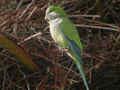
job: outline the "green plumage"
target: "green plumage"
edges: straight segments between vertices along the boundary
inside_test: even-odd
[[[72,40],[77,44],[81,51],[83,50],[83,47],[80,41],[80,38],[76,29],[76,28],[72,23],[66,16],[64,19],[63,17],[63,22],[61,24],[61,29],[64,34],[70,39]]]
[[[81,51],[83,50],[83,47],[81,43],[80,38],[75,26],[74,25],[69,19],[63,9],[58,6],[49,6],[46,11],[46,14],[45,19],[47,19],[50,26],[50,33],[55,42],[61,47],[64,48],[68,48],[68,52],[71,53],[68,55],[72,56],[72,58],[74,61],[80,73],[82,78],[87,90],[89,90],[85,75],[83,71],[82,64],[82,62],[80,52]]]

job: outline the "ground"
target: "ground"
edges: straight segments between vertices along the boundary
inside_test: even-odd
[[[12,53],[10,49],[2,47],[0,47],[0,86],[1,90],[36,90],[78,90],[85,90],[85,88],[78,71],[71,58],[64,53],[58,50],[57,46],[52,39],[49,32],[48,23],[44,19],[46,7],[50,4],[59,5],[63,8],[77,28],[80,35],[81,41],[83,43],[84,49],[83,56],[82,54],[84,65],[84,69],[86,74],[87,80],[89,84],[90,90],[120,90],[120,1],[118,0],[59,0],[1,0],[0,3],[0,35],[2,34],[9,40],[8,45],[12,43],[16,46],[21,48],[21,50],[25,51],[27,55],[31,58],[35,66],[39,67],[39,71],[32,71],[28,68],[22,63],[20,62],[19,58],[17,58],[16,54]],[[0,37],[0,42],[3,41]],[[15,51],[17,50],[12,50]]]

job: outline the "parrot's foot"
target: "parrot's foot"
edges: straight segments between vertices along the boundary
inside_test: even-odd
[[[62,48],[63,51],[68,52],[68,48]]]
[[[68,48],[62,48],[60,49],[61,53],[61,56],[63,56],[64,52],[68,52]]]
[[[58,48],[56,48],[52,51],[55,52],[57,56],[63,56],[63,55],[60,49]]]
[[[55,52],[58,57],[61,56],[59,57],[63,56],[63,49],[62,48],[58,48],[58,47],[54,49],[53,52]]]
[[[57,46],[60,51],[68,51],[68,48],[66,47]]]
[[[62,47],[58,45],[57,44],[57,48],[53,49],[55,50],[53,51],[57,53],[57,56],[63,56],[64,52],[68,52],[70,50],[66,47]]]
[[[61,50],[61,55],[62,57],[64,52],[68,52],[68,48],[66,47],[57,46],[57,47],[59,50],[60,52]]]

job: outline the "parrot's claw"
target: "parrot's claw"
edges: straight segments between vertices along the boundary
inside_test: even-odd
[[[65,52],[63,51],[68,52],[68,48],[66,47],[57,46],[60,51]]]
[[[68,52],[68,48],[62,48],[63,51]]]
[[[64,47],[57,46],[59,50],[60,52],[61,50],[61,54],[59,54],[59,56],[63,56],[64,52],[68,52],[68,48]]]
[[[60,49],[61,51],[61,56],[63,56],[64,52],[68,52],[68,48],[62,48]]]

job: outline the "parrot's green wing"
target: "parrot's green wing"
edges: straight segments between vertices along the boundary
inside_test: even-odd
[[[73,40],[77,45],[80,49],[82,51],[83,50],[83,46],[82,46],[78,32],[76,29],[76,28],[72,22],[66,17],[64,19],[63,17],[63,22],[62,22],[60,27],[62,31],[66,36],[67,37],[71,40]]]

